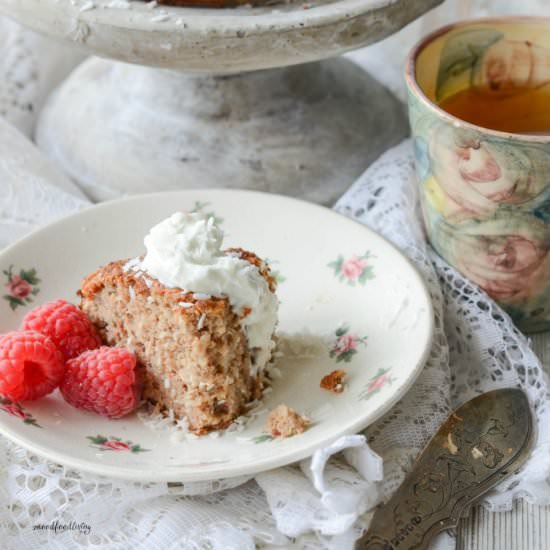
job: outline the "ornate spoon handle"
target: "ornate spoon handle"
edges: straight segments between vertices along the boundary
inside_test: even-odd
[[[377,510],[367,533],[356,542],[355,550],[426,550],[432,537],[440,531],[456,526],[460,518],[471,504],[500,481],[517,471],[528,457],[533,440],[532,416],[526,396],[521,390],[509,388],[490,392],[479,396],[464,404],[449,417],[422,452],[405,481],[389,501]]]

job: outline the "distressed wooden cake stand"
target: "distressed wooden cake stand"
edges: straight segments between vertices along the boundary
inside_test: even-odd
[[[288,194],[324,204],[332,203],[381,152],[404,137],[407,131],[405,108],[383,86],[347,59],[326,59],[382,39],[442,1],[438,0],[317,0],[312,5],[299,1],[256,7],[217,10],[163,7],[138,1],[114,0],[0,0],[1,12],[38,31],[69,41],[101,57],[89,58],[70,76],[49,100],[42,113],[36,131],[36,143],[94,200],[105,200],[122,194],[197,187],[242,187]]]

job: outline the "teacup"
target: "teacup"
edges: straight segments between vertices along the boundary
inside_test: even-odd
[[[483,289],[507,311],[523,331],[542,331],[550,327],[550,18],[510,17],[467,21],[445,27],[424,38],[411,52],[406,69],[410,117],[414,141],[417,175],[426,230],[433,247],[450,264]]]

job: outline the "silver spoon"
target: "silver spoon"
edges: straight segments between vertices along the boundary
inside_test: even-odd
[[[532,417],[526,395],[521,390],[509,388],[483,394],[469,401],[456,410],[446,421],[424,449],[404,482],[388,502],[377,509],[367,532],[355,543],[355,550],[427,550],[430,541],[438,532],[457,526],[459,520],[474,501],[502,480],[516,472],[528,458],[533,441]]]

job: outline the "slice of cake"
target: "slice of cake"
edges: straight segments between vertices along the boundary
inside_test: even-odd
[[[273,336],[277,320],[276,285],[267,265],[253,253],[238,249],[221,250],[223,234],[212,218],[199,214],[177,213],[152,228],[145,240],[147,252],[143,258],[112,262],[85,278],[81,288],[81,307],[96,326],[107,344],[128,348],[135,353],[141,366],[144,399],[166,410],[172,410],[176,418],[187,418],[190,430],[199,434],[226,427],[246,409],[246,405],[261,396],[264,366],[269,362],[274,345]]]

